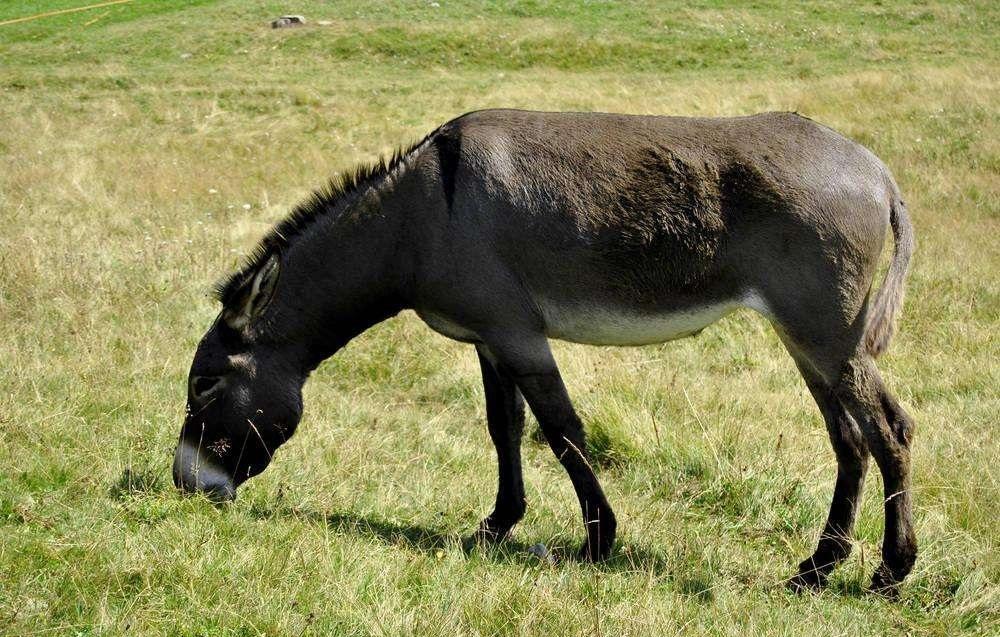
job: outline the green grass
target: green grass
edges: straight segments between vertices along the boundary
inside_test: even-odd
[[[727,3],[496,2],[284,3],[138,2],[0,27],[0,632],[11,634],[323,635],[984,634],[1000,632],[998,437],[1000,138],[1000,11],[991,2]],[[735,314],[693,339],[636,350],[555,345],[568,385],[593,435],[590,445],[620,522],[621,542],[609,564],[544,566],[524,550],[535,542],[570,551],[583,533],[569,480],[547,449],[530,436],[524,452],[530,511],[508,547],[463,551],[463,540],[492,505],[495,468],[474,352],[431,333],[409,312],[374,329],[321,367],[306,389],[307,412],[299,433],[265,474],[245,485],[238,502],[224,509],[174,493],[169,474],[193,348],[217,310],[205,293],[277,218],[331,174],[418,137],[460,112],[488,106],[714,115],[790,108],[829,124],[871,147],[896,173],[916,226],[918,247],[900,332],[880,368],[918,424],[914,454],[916,522],[922,555],[896,604],[863,592],[877,559],[882,524],[880,480],[872,472],[859,523],[857,549],[821,595],[793,596],[781,584],[816,541],[832,489],[835,465],[820,418],[790,360],[765,322],[750,313]],[[41,1],[0,4],[0,20],[85,3]],[[308,16],[306,28],[272,31],[267,20],[291,10]]]

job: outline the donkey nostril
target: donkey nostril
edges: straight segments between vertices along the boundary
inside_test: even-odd
[[[191,379],[191,396],[196,400],[200,400],[219,386],[222,380],[222,377],[212,377],[196,376]]]

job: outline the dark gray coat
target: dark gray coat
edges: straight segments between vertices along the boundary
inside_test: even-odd
[[[584,434],[548,345],[548,337],[599,345],[641,345],[693,334],[739,306],[766,315],[786,345],[823,414],[839,464],[831,511],[815,551],[790,582],[796,588],[822,586],[833,567],[847,556],[869,455],[876,457],[886,490],[883,560],[872,579],[875,590],[893,593],[916,560],[909,480],[910,419],[885,388],[872,359],[888,346],[914,242],[905,207],[887,167],[867,149],[810,119],[787,113],[716,119],[492,110],[470,113],[445,124],[386,164],[362,168],[299,207],[264,239],[246,266],[219,287],[224,310],[198,347],[189,383],[189,410],[175,458],[175,481],[183,488],[231,499],[240,483],[264,469],[302,417],[301,388],[310,371],[360,332],[405,308],[413,308],[433,330],[477,347],[484,381],[489,429],[499,457],[497,506],[479,527],[480,539],[504,538],[523,515],[526,504],[519,460],[525,398],[577,491],[588,534],[582,555],[599,560],[612,550],[618,522],[585,455]],[[895,238],[895,253],[885,282],[873,301],[870,292],[889,226]]]

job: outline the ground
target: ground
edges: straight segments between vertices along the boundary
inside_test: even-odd
[[[999,363],[1000,75],[1000,12],[993,2],[755,2],[739,8],[722,1],[674,2],[249,2],[134,2],[0,26],[0,632],[14,635],[297,635],[998,634],[1000,627]],[[417,138],[461,112],[488,106],[704,115],[795,109],[866,144],[892,168],[906,198],[919,241],[899,334],[879,367],[917,424],[913,465],[919,561],[895,603],[863,592],[877,561],[882,524],[880,479],[871,473],[853,555],[821,594],[793,595],[782,584],[815,544],[832,490],[836,466],[817,410],[767,321],[749,312],[735,314],[694,338],[654,347],[623,349],[554,345],[569,387],[590,432],[589,446],[619,520],[620,544],[608,564],[544,564],[525,550],[537,541],[566,554],[583,539],[577,504],[563,470],[533,435],[525,448],[529,511],[513,542],[499,548],[463,550],[463,540],[492,505],[496,472],[474,351],[430,332],[411,312],[376,327],[321,367],[306,387],[306,419],[267,472],[245,485],[236,504],[223,508],[175,493],[169,474],[194,346],[219,309],[206,293],[271,224],[331,175]],[[0,21],[85,4],[84,0],[3,3]],[[288,11],[306,15],[306,27],[272,31],[268,21]]]

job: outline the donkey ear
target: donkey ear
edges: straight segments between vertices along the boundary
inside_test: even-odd
[[[241,330],[246,326],[263,311],[273,296],[279,273],[279,259],[276,254],[272,254],[253,276],[246,281],[237,291],[232,301],[223,311],[223,319],[232,329]]]

